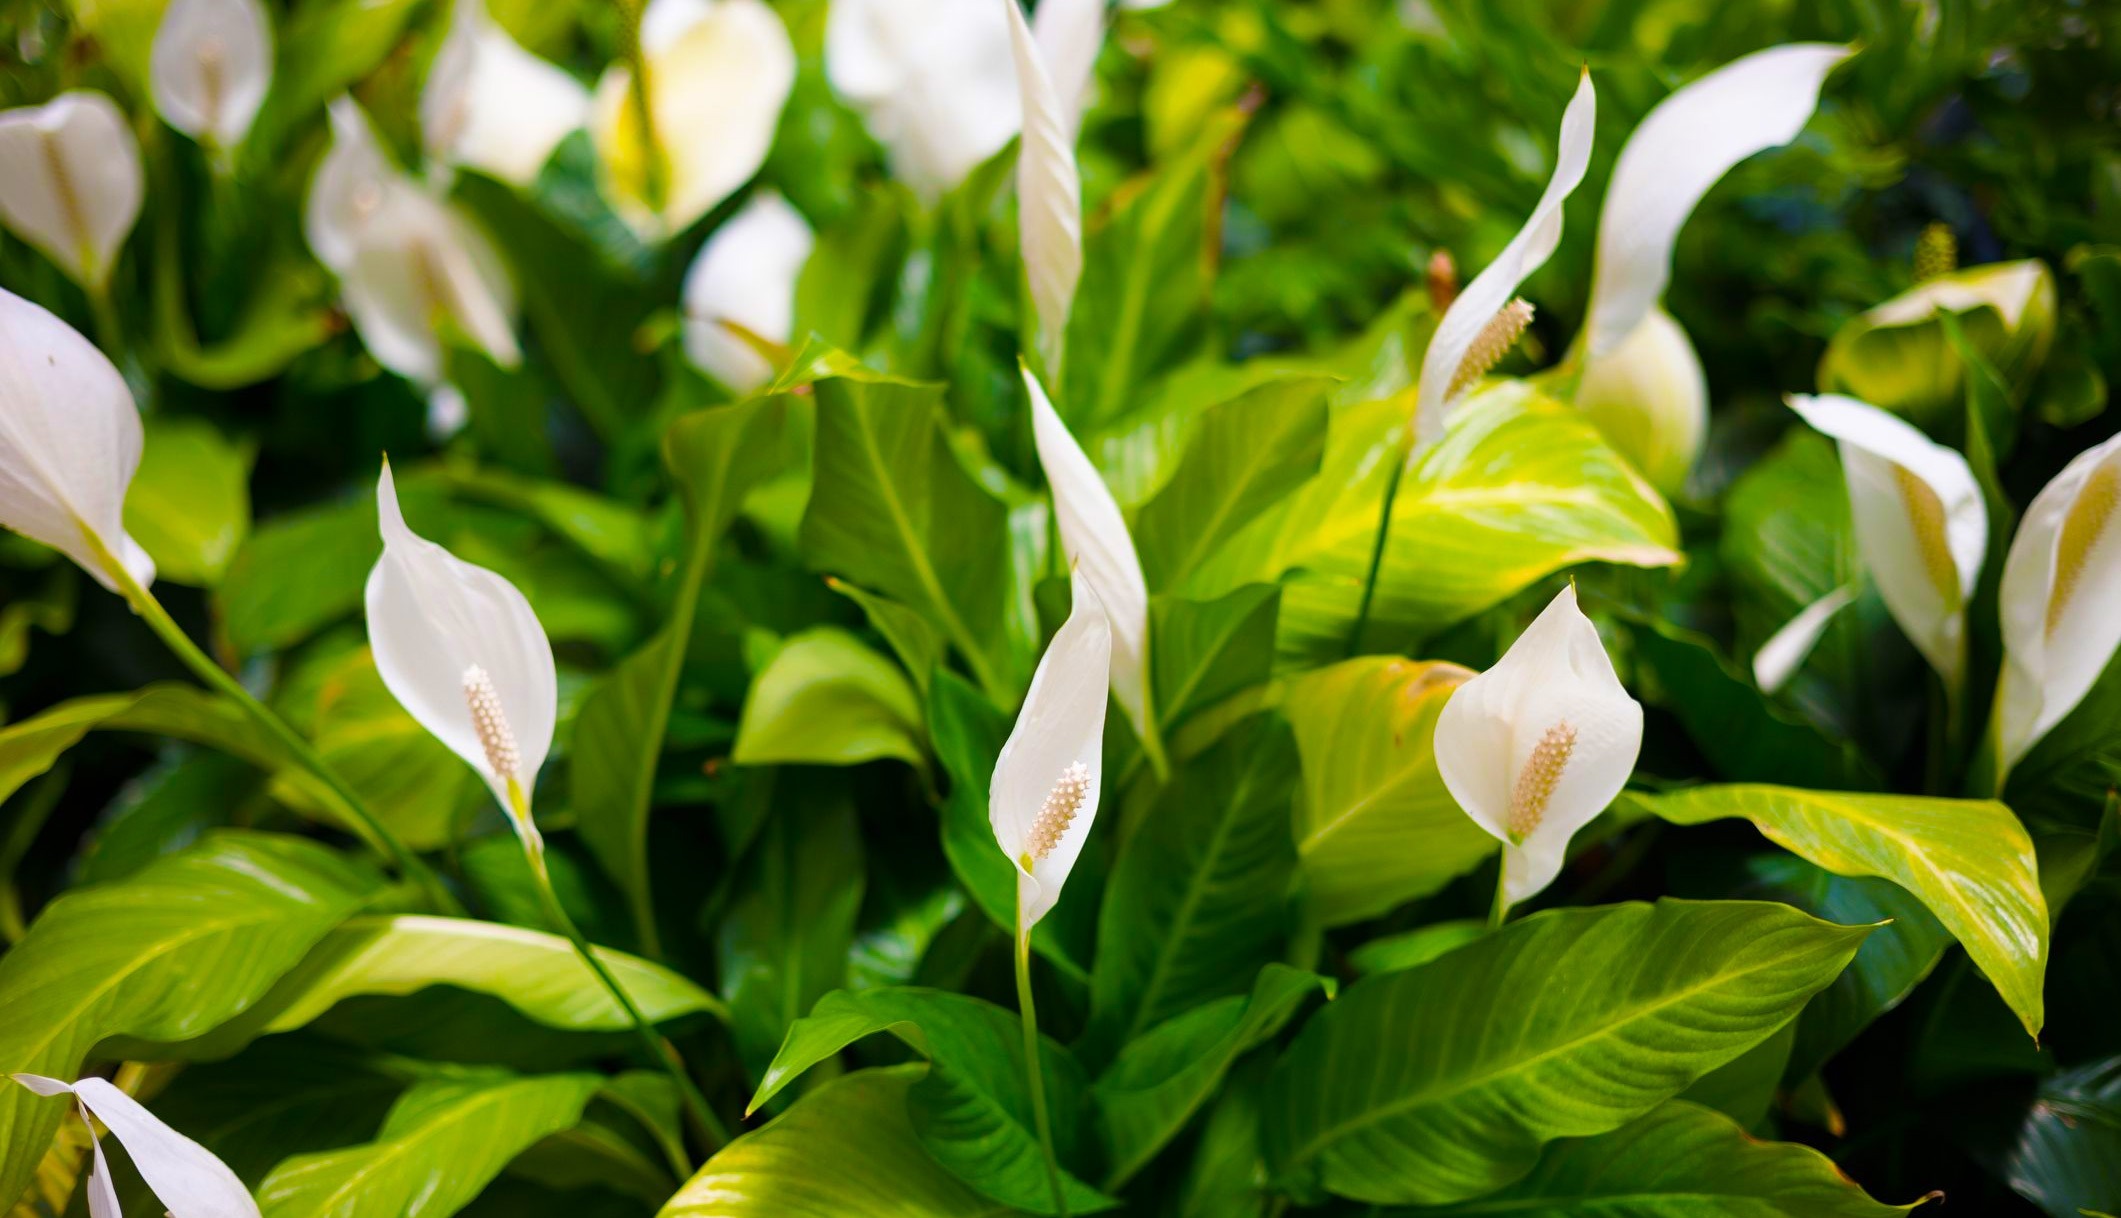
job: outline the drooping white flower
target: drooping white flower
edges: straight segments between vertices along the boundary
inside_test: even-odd
[[[2076,457],[2031,501],[2008,553],[2001,582],[2001,623],[2006,655],[1997,698],[1996,719],[2001,769],[2006,773],[2034,744],[2074,709],[2102,674],[2121,642],[2121,436],[2115,436]]]
[[[107,282],[116,257],[139,216],[144,187],[138,142],[121,112],[106,94],[90,90],[71,90],[42,105],[0,110],[0,219],[86,289],[99,292]]]
[[[621,63],[607,69],[594,94],[591,123],[608,195],[621,215],[639,231],[659,237],[685,229],[750,179],[764,162],[796,74],[796,56],[783,20],[758,0],[650,0],[638,33],[647,68],[649,105],[662,173],[652,176],[639,129],[630,69]],[[661,178],[661,200],[649,199],[650,181]]]
[[[391,471],[386,461],[376,495],[384,549],[366,584],[365,601],[370,643],[378,673],[394,697],[417,722],[481,774],[533,852],[543,847],[530,813],[530,790],[551,746],[557,715],[556,668],[549,640],[524,595],[503,576],[460,559],[409,530],[400,510]]]
[[[1838,441],[1859,553],[1895,620],[1953,692],[1960,690],[1965,667],[1965,607],[1977,580],[1987,541],[1988,522],[1980,489],[1962,455],[1932,441],[1903,419],[1869,404],[1837,395],[1793,395],[1788,403],[1812,427]]]
[[[1460,393],[1469,387],[1464,370],[1475,354],[1488,357],[1473,378],[1500,357],[1500,349],[1488,354],[1498,321],[1507,321],[1516,287],[1543,264],[1558,246],[1563,230],[1563,204],[1586,173],[1595,125],[1596,95],[1587,68],[1564,114],[1560,128],[1556,166],[1547,187],[1521,230],[1447,308],[1425,352],[1420,374],[1416,413],[1417,434],[1424,443],[1442,436],[1446,413]],[[1508,339],[1512,343],[1530,317],[1527,306]]]
[[[999,0],[1007,13],[1023,118],[1023,137],[1017,165],[1020,247],[1037,321],[1037,346],[1049,375],[1058,367],[1066,328],[1083,267],[1080,177],[1075,159],[1073,113],[1059,98],[1039,44],[1015,0]]]
[[[1026,934],[1053,907],[1086,841],[1099,806],[1102,769],[1102,745],[1112,641],[1101,603],[1085,571],[1078,568],[1072,578],[1072,610],[1042,657],[1012,731],[998,757],[990,785],[990,822],[1000,848],[1018,871],[1020,925]]]
[[[1745,56],[1673,92],[1646,115],[1619,155],[1602,209],[1594,280],[1583,343],[1585,362],[1576,399],[1617,447],[1661,489],[1672,492],[1685,483],[1706,430],[1706,387],[1700,362],[1684,332],[1659,306],[1670,277],[1672,253],[1679,231],[1706,192],[1739,161],[1795,138],[1813,112],[1826,74],[1851,53],[1845,46],[1790,43]]]
[[[197,140],[223,150],[240,146],[268,92],[273,73],[273,37],[267,14],[259,0],[171,0],[161,19],[152,45],[150,78],[156,108],[169,125]]]
[[[833,0],[826,23],[826,72],[833,89],[862,116],[870,133],[886,149],[894,174],[926,199],[936,199],[961,182],[973,167],[997,153],[1019,129],[1020,111],[1007,20],[998,0]]]
[[[1111,690],[1144,746],[1160,764],[1160,737],[1155,726],[1148,682],[1148,593],[1140,561],[1118,504],[1098,472],[1057,413],[1037,379],[1026,369],[1024,376],[1032,411],[1035,447],[1052,491],[1056,519],[1067,559],[1095,589],[1111,634]]]
[[[153,581],[156,564],[123,527],[123,504],[143,450],[143,428],[130,391],[112,362],[83,336],[42,307],[0,288],[0,524],[65,554],[106,587],[121,591],[113,560],[143,589]]]
[[[745,393],[767,382],[775,372],[771,362],[722,323],[732,322],[773,343],[786,344],[792,337],[797,281],[814,247],[814,234],[803,216],[778,194],[770,191],[760,193],[712,234],[689,268],[683,285],[685,350],[689,361],[732,389]]]
[[[561,140],[584,125],[589,111],[589,91],[564,70],[526,51],[487,15],[483,0],[454,0],[449,32],[432,65],[419,102],[422,130],[428,154],[436,160],[465,165],[521,187],[532,183]]]
[[[40,1096],[71,1095],[91,1138],[92,1157],[87,1189],[90,1218],[121,1218],[115,1189],[92,1117],[102,1122],[124,1147],[141,1177],[172,1218],[258,1218],[259,1208],[238,1177],[214,1154],[169,1126],[129,1095],[101,1077],[89,1077],[72,1084],[45,1076],[17,1073],[12,1079]]]
[[[1573,586],[1564,589],[1493,666],[1456,689],[1437,720],[1433,744],[1440,776],[1455,800],[1482,829],[1503,843],[1503,900],[1512,906],[1542,891],[1559,873],[1571,837],[1608,806],[1626,784],[1641,748],[1643,709],[1623,688],[1593,624],[1581,613]]]

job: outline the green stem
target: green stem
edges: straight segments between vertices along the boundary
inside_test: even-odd
[[[1509,904],[1506,894],[1506,864],[1499,861],[1497,881],[1488,921],[1489,930],[1499,929],[1503,926],[1508,916]]]
[[[540,902],[548,919],[568,938],[576,951],[627,1015],[644,1047],[675,1084],[686,1111],[709,1153],[730,1141],[728,1129],[714,1113],[673,1048],[654,1028],[604,963],[560,903],[551,882],[541,846],[533,844],[535,839],[526,838],[525,845]],[[517,815],[526,826],[529,822],[529,813],[519,794]]]
[[[92,533],[89,542],[104,569],[118,581],[121,593],[140,617],[182,663],[211,688],[233,701],[331,794],[348,818],[348,825],[401,874],[421,887],[435,909],[453,913],[462,909],[433,873],[388,827],[384,826],[316,751],[311,744],[195,644],[147,588],[139,583]]]
[[[1022,924],[1020,912],[1016,954],[1016,978],[1023,1032],[1026,1069],[1036,1128],[1043,1153],[1055,1211],[1062,1218],[1069,1218],[1065,1190],[1054,1147],[1046,1100],[1030,971],[1030,928]]]
[[[1406,424],[1400,442],[1393,445],[1391,466],[1383,497],[1377,529],[1355,620],[1348,639],[1346,654],[1351,657],[1359,653],[1372,606],[1386,550],[1390,523],[1395,502],[1411,452],[1413,434],[1411,422]]]

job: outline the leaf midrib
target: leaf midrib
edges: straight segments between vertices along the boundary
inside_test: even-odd
[[[357,1164],[344,1180],[310,1207],[312,1213],[331,1213],[361,1185],[367,1182],[376,1170],[395,1162],[412,1150],[425,1148],[442,1122],[432,1116],[420,1126],[384,1143],[374,1142],[328,1154],[343,1155],[369,1147],[383,1147],[382,1152]],[[464,1128],[467,1116],[481,1107],[513,1098],[513,1094],[522,1088],[511,1082],[476,1093],[448,1110],[448,1125]],[[301,1190],[295,1190],[287,1195],[302,1196]]]

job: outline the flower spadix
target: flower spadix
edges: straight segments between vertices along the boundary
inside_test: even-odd
[[[1052,491],[1057,521],[1066,557],[1094,586],[1111,635],[1111,693],[1128,717],[1145,748],[1159,748],[1148,688],[1148,595],[1142,567],[1119,506],[1097,470],[1058,415],[1038,380],[1027,370],[1023,373],[1032,410],[1035,447]]]
[[[238,1177],[212,1153],[169,1126],[129,1095],[100,1076],[84,1078],[75,1083],[31,1074],[14,1074],[13,1080],[41,1096],[71,1095],[91,1138],[92,1156],[87,1188],[90,1218],[120,1218],[120,1210],[110,1171],[91,1117],[101,1121],[125,1148],[139,1174],[171,1218],[257,1218],[260,1210]]]
[[[365,597],[370,641],[379,675],[390,692],[416,721],[481,774],[533,852],[543,845],[530,815],[530,790],[551,746],[557,714],[556,668],[548,638],[524,595],[503,576],[460,559],[410,531],[401,512],[387,461],[378,482],[377,504],[384,549],[367,582]]]
[[[732,323],[765,340],[785,345],[792,336],[797,281],[814,247],[814,232],[802,216],[779,194],[768,191],[760,193],[712,234],[689,268],[683,285],[685,350],[689,361],[735,391],[748,392],[769,380],[775,370],[767,358],[724,323]]]
[[[1072,576],[1072,610],[1042,656],[1013,728],[998,757],[990,785],[989,813],[997,844],[1019,873],[1019,923],[1025,933],[1053,907],[1086,841],[1098,807],[1102,772],[1102,746],[1113,639],[1101,602],[1086,572],[1079,567]]]
[[[1506,904],[1517,904],[1544,889],[1559,873],[1572,835],[1608,806],[1631,774],[1641,746],[1644,713],[1622,686],[1594,626],[1579,609],[1573,585],[1559,594],[1492,668],[1459,686],[1441,712],[1434,732],[1439,774],[1451,794],[1477,825],[1503,843],[1502,893]]]
[[[1563,229],[1563,203],[1582,179],[1588,165],[1595,125],[1596,94],[1586,69],[1561,121],[1556,165],[1549,183],[1522,229],[1447,307],[1422,359],[1416,409],[1417,434],[1426,443],[1442,435],[1447,411],[1513,344],[1530,318],[1529,306],[1512,304],[1517,287],[1550,257],[1559,244]]]
[[[621,63],[606,70],[594,94],[591,123],[606,192],[621,216],[645,235],[664,236],[685,229],[751,178],[763,163],[796,75],[796,56],[783,20],[758,0],[650,0],[638,33],[648,77],[648,103],[656,146],[650,150],[640,131],[630,69]]]
[[[1835,440],[1841,455],[1860,557],[1897,623],[1953,692],[1960,688],[1965,667],[1965,607],[1977,580],[1987,541],[1988,523],[1979,487],[1963,456],[1932,441],[1903,419],[1869,404],[1838,395],[1793,395],[1788,403],[1812,427]]]
[[[885,148],[894,174],[926,199],[936,199],[961,182],[973,167],[998,152],[1019,129],[1020,109],[1007,17],[998,0],[833,0],[826,20],[826,72],[834,91],[861,115],[871,135]]]
[[[259,0],[171,0],[157,29],[152,48],[150,77],[156,109],[170,126],[199,141],[220,149],[232,149],[242,142],[268,92],[273,72],[273,38],[267,15]]]
[[[65,554],[106,587],[120,591],[119,568],[143,588],[155,578],[155,563],[123,529],[123,504],[143,450],[143,428],[131,393],[112,362],[82,335],[40,306],[0,288],[0,524]]]
[[[1066,327],[1083,268],[1080,176],[1075,158],[1072,110],[1062,101],[1038,41],[1015,0],[999,0],[1007,13],[1021,105],[1023,135],[1017,166],[1020,249],[1037,320],[1037,347],[1050,376],[1058,366]]]
[[[2080,703],[2121,645],[2121,436],[2116,436],[2074,458],[2031,502],[2008,551],[2001,582],[2001,624],[2006,653],[1995,709],[2000,765],[2006,772],[2042,737]]]
[[[0,110],[0,219],[86,289],[99,292],[107,282],[118,252],[139,216],[144,190],[139,144],[121,112],[106,94],[90,90],[71,90],[42,105]]]
[[[588,90],[565,71],[525,50],[487,14],[483,0],[453,0],[449,32],[431,67],[420,100],[421,132],[431,158],[465,165],[521,187],[530,185],[563,137],[585,125],[589,106]]]

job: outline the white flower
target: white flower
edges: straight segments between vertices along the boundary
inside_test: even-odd
[[[0,218],[89,292],[101,292],[122,245],[139,217],[143,194],[142,166],[137,141],[125,118],[106,94],[88,90],[71,90],[45,104],[0,111]]]
[[[2121,641],[2121,436],[2115,436],[2076,457],[2037,495],[2025,513],[2006,559],[2001,582],[2001,623],[2006,652],[1996,711],[2001,770],[2006,773],[2035,743],[2075,708],[2106,668]]]
[[[400,175],[377,143],[364,113],[350,97],[341,95],[327,107],[332,139],[313,177],[305,208],[304,225],[305,239],[320,263],[340,274],[352,263],[359,237],[382,206],[387,193],[399,185]]]
[[[763,191],[713,233],[689,268],[683,285],[685,350],[691,362],[732,389],[745,393],[769,381],[775,370],[763,355],[721,323],[732,322],[766,340],[785,345],[792,337],[797,281],[814,245],[813,232],[802,216],[777,193]]]
[[[1586,173],[1595,125],[1595,93],[1587,68],[1564,114],[1560,128],[1556,166],[1547,187],[1521,230],[1446,309],[1424,355],[1419,382],[1416,418],[1417,433],[1424,444],[1442,436],[1446,412],[1467,385],[1464,371],[1469,356],[1478,355],[1490,366],[1509,344],[1491,342],[1498,322],[1513,324],[1512,342],[1530,316],[1527,308],[1513,322],[1508,311],[1518,285],[1549,258],[1561,241],[1564,202]]]
[[[423,135],[429,155],[437,160],[465,165],[521,187],[531,184],[562,139],[585,124],[589,106],[588,90],[564,70],[526,51],[487,15],[483,0],[454,0],[450,30],[431,68],[419,103]]]
[[[1060,100],[1040,46],[1014,0],[999,0],[1007,12],[1024,122],[1017,172],[1021,254],[1038,323],[1038,349],[1049,375],[1058,368],[1068,319],[1083,267],[1080,179],[1075,157],[1073,111]]]
[[[499,574],[463,561],[411,531],[401,515],[390,467],[386,461],[376,491],[383,551],[367,582],[365,598],[369,637],[378,673],[391,693],[417,722],[481,774],[534,854],[543,846],[530,814],[530,790],[551,746],[557,715],[556,667],[548,638],[522,592]]]
[[[794,51],[782,19],[758,0],[651,0],[638,32],[648,74],[649,107],[661,162],[661,200],[648,199],[650,175],[631,89],[631,71],[621,63],[608,68],[595,91],[591,124],[604,174],[605,187],[619,213],[639,231],[662,236],[687,228],[756,174],[765,159],[797,71]]]
[[[1777,693],[1799,670],[1834,618],[1857,599],[1858,589],[1853,585],[1844,585],[1831,591],[1805,607],[1765,642],[1755,656],[1753,670],[1757,686],[1765,693]]]
[[[1105,10],[1104,0],[1040,0],[1031,24],[1046,72],[1052,84],[1067,144],[1073,147],[1093,91],[1095,62],[1103,41]]]
[[[1672,252],[1678,233],[1702,197],[1738,161],[1794,139],[1814,111],[1825,75],[1851,53],[1844,46],[1792,43],[1745,56],[1676,91],[1655,106],[1631,135],[1616,164],[1601,213],[1596,269],[1584,335],[1585,364],[1576,399],[1620,450],[1663,491],[1681,487],[1698,454],[1706,424],[1706,385],[1698,358],[1683,330],[1658,306],[1670,278]]]
[[[862,116],[871,134],[886,148],[895,175],[931,201],[959,184],[971,169],[1000,150],[1019,129],[1020,113],[1007,20],[998,0],[831,0],[826,33],[826,72],[833,89]]]
[[[79,1115],[91,1134],[92,1158],[87,1188],[91,1218],[121,1218],[115,1189],[91,1116],[100,1120],[124,1146],[139,1174],[172,1218],[257,1218],[260,1210],[238,1177],[210,1151],[171,1128],[129,1095],[101,1077],[89,1077],[72,1084],[42,1076],[17,1073],[12,1079],[40,1096],[73,1095]]]
[[[1080,568],[1072,579],[1072,610],[1041,659],[1013,729],[997,759],[990,786],[990,822],[1001,850],[1019,872],[1019,922],[1025,934],[1053,907],[1087,839],[1099,804],[1111,637],[1099,598]]]
[[[152,46],[150,79],[156,108],[168,124],[196,140],[224,150],[240,146],[268,92],[273,73],[274,42],[266,12],[258,0],[172,0],[164,12]]]
[[[123,503],[142,454],[144,432],[131,393],[112,362],[87,339],[40,306],[0,288],[0,524],[64,553],[111,591],[121,591],[112,559],[143,589],[155,578],[155,563],[123,529]]]
[[[1793,395],[1788,402],[1809,425],[1838,441],[1859,553],[1895,620],[1956,696],[1963,680],[1966,648],[1965,605],[1973,590],[1986,547],[1988,524],[1981,492],[1966,461],[1957,452],[1933,442],[1907,422],[1875,406],[1837,395]]]
[[[1055,411],[1040,383],[1025,369],[1024,377],[1032,411],[1035,447],[1053,494],[1055,514],[1067,559],[1094,588],[1111,635],[1111,692],[1133,725],[1137,737],[1159,766],[1162,758],[1148,687],[1148,595],[1141,565],[1118,504],[1094,466]]]
[[[1643,712],[1621,685],[1593,624],[1581,613],[1573,586],[1563,589],[1493,667],[1456,689],[1436,722],[1434,747],[1440,776],[1455,800],[1482,829],[1504,843],[1502,897],[1514,905],[1542,891],[1559,873],[1571,837],[1609,805],[1631,775],[1642,741]]]

